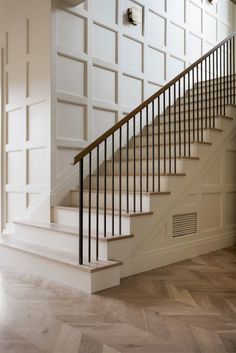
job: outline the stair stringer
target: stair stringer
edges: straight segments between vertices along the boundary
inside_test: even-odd
[[[121,277],[125,277],[134,274],[179,261],[194,256],[230,245],[234,243],[236,233],[235,228],[223,229],[215,236],[211,234],[205,235],[186,236],[181,239],[171,239],[168,235],[170,232],[170,219],[176,212],[189,194],[194,193],[196,194],[198,189],[201,188],[201,179],[204,173],[210,170],[219,155],[226,152],[229,147],[229,141],[235,138],[236,130],[236,107],[231,105],[226,108],[226,115],[232,117],[234,121],[224,119],[223,128],[223,132],[219,134],[212,133],[211,138],[212,146],[206,146],[199,155],[200,159],[191,171],[177,183],[177,187],[172,190],[170,195],[162,208],[160,208],[160,201],[155,197],[150,197],[151,211],[154,213],[146,218],[137,217],[133,219],[131,225],[134,238],[127,240],[127,246],[120,257],[121,251],[114,249],[114,253],[117,251],[118,258],[113,256],[117,260],[123,261],[123,266],[121,272]],[[236,151],[235,143],[230,147]],[[236,189],[234,184],[231,189]],[[191,210],[192,208],[188,206],[187,209]]]

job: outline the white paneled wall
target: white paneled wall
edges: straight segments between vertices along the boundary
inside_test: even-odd
[[[201,229],[204,234],[216,234],[226,230],[227,229],[234,229],[236,224],[235,213],[236,198],[235,185],[235,175],[236,167],[235,169],[236,155],[233,139],[229,143],[229,149],[222,153],[212,165],[202,178],[203,183],[201,189],[200,203],[201,217]],[[209,212],[210,208],[213,212]]]
[[[3,122],[4,140],[2,145],[5,150],[5,161],[3,173],[5,194],[2,199],[2,205],[4,205],[4,220],[7,228],[12,221],[21,218],[33,203],[46,191],[49,196],[50,184],[50,88],[51,83],[50,74],[50,53],[51,49],[50,30],[50,5],[38,5],[27,14],[22,14],[22,18],[6,29],[4,45],[4,71],[5,75],[4,88],[5,92]]]
[[[229,0],[219,0],[217,5],[212,5],[206,0],[87,0],[81,5],[69,8],[65,3],[58,1],[55,17],[55,52],[57,64],[55,76],[56,81],[55,90],[55,123],[57,134],[55,138],[55,151],[57,155],[53,185],[57,185],[70,171],[70,159],[74,152],[78,151],[106,130],[122,117],[204,53],[229,34],[233,29],[233,3]],[[133,6],[142,10],[143,25],[134,26],[127,21],[127,9]]]

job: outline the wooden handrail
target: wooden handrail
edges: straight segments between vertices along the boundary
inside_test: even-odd
[[[227,42],[236,35],[236,31],[231,34],[213,48],[196,61],[183,71],[164,86],[150,97],[138,106],[125,117],[119,121],[109,129],[90,144],[78,154],[74,158],[73,165],[77,164],[81,160],[105,140],[114,133],[131,119],[146,107],[153,101],[160,96],[188,73],[202,62],[219,48]]]

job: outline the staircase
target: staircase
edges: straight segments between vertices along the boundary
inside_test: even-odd
[[[232,34],[143,103],[75,157],[74,164],[79,165],[79,186],[70,191],[69,203],[52,207],[50,224],[29,220],[15,221],[15,235],[3,237],[0,244],[1,257],[8,259],[11,255],[12,262],[69,285],[91,293],[120,284],[120,278],[192,256],[192,252],[201,253],[209,250],[203,241],[194,251],[189,247],[185,253],[176,246],[186,246],[183,240],[181,244],[175,236],[165,242],[165,252],[147,262],[136,256],[145,242],[149,242],[160,235],[160,224],[198,177],[201,171],[209,162],[235,131],[236,113],[235,34]],[[235,240],[233,235],[228,244],[221,242],[213,244],[211,250],[230,244]],[[160,246],[154,242],[153,248]],[[171,244],[172,250],[166,250]]]

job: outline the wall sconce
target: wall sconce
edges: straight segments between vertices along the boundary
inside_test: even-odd
[[[128,14],[128,21],[134,25],[137,25],[142,23],[142,11],[140,9],[133,7],[131,8],[129,8],[127,12]]]
[[[216,5],[218,1],[216,0],[209,0],[209,1],[212,5]]]

